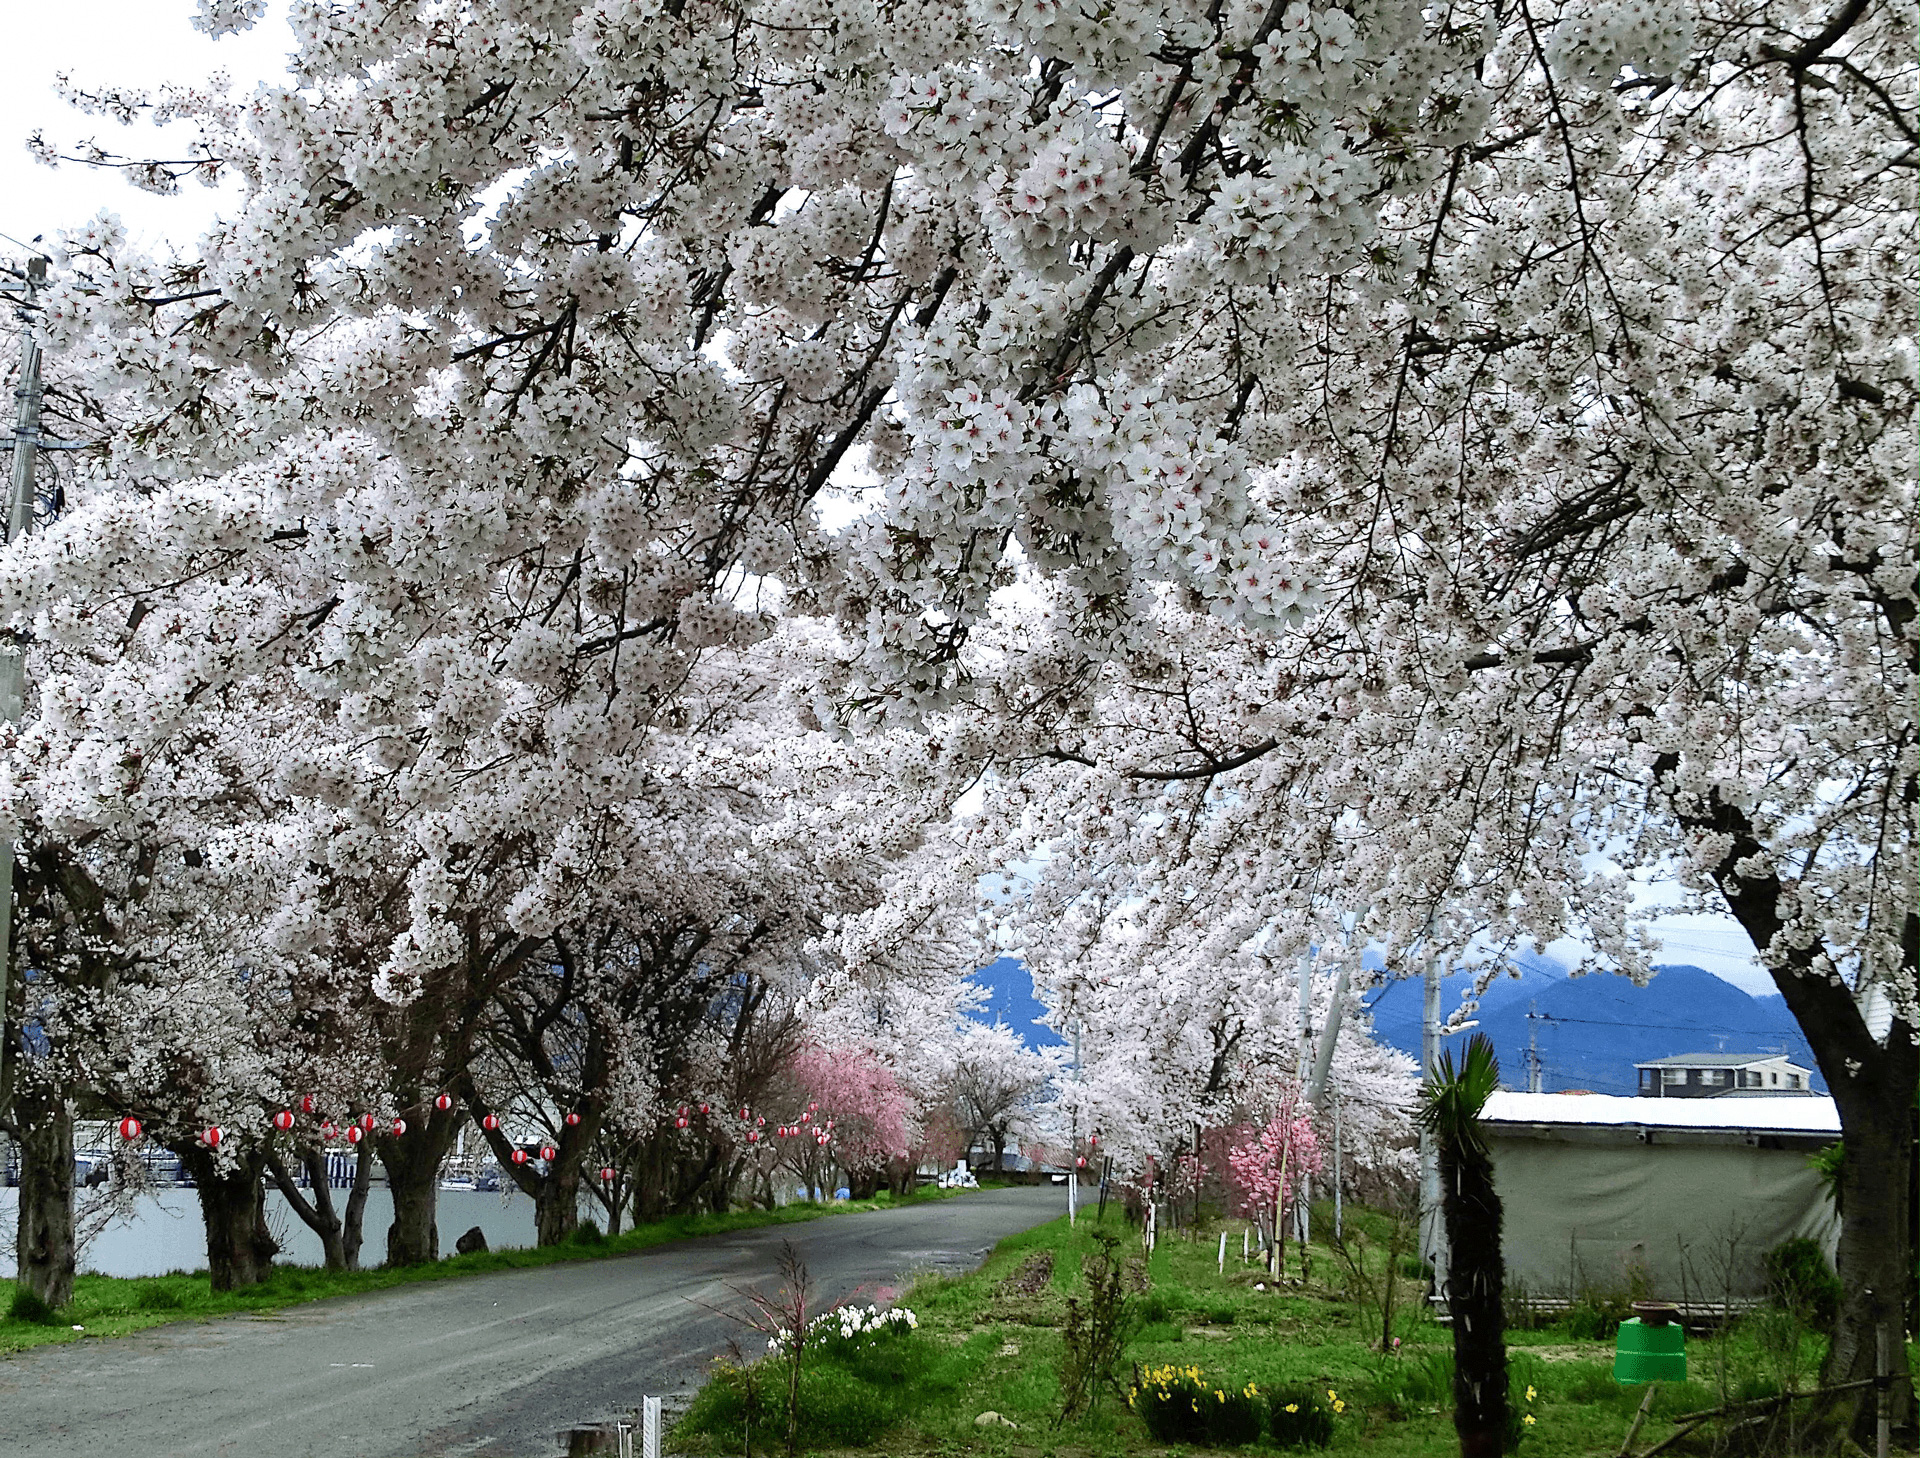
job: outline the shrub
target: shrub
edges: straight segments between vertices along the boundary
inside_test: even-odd
[[[604,1244],[606,1237],[600,1226],[591,1217],[580,1221],[567,1238],[569,1243],[579,1246],[592,1246]]]
[[[678,1426],[683,1433],[708,1435],[727,1447],[744,1446],[749,1437],[770,1447],[783,1441],[785,1378],[771,1363],[748,1366],[722,1365],[696,1395]],[[879,1438],[891,1424],[894,1415],[884,1393],[841,1367],[826,1363],[803,1369],[799,1386],[798,1436],[801,1447],[863,1447]]]
[[[1140,1414],[1150,1434],[1160,1442],[1204,1445],[1207,1441],[1207,1415],[1202,1406],[1202,1399],[1212,1400],[1215,1387],[1203,1381],[1201,1368],[1163,1366],[1146,1369],[1129,1394],[1129,1406]]]
[[[16,1289],[9,1307],[9,1315],[12,1320],[39,1325],[55,1325],[58,1320],[56,1313],[44,1300],[32,1292],[24,1289]]]
[[[1062,1421],[1094,1408],[1103,1389],[1122,1390],[1118,1374],[1124,1351],[1139,1325],[1139,1316],[1127,1294],[1130,1283],[1129,1262],[1120,1254],[1118,1238],[1109,1231],[1093,1231],[1094,1247],[1081,1262],[1086,1295],[1068,1298],[1063,1333],[1063,1351],[1059,1372],[1062,1404],[1059,1416]]]
[[[1152,1290],[1141,1296],[1134,1303],[1134,1309],[1140,1321],[1153,1324],[1167,1323],[1175,1312],[1183,1308],[1181,1303],[1162,1290]]]
[[[1798,1236],[1781,1242],[1766,1253],[1763,1262],[1769,1294],[1777,1306],[1800,1314],[1819,1330],[1830,1330],[1835,1320],[1843,1289],[1821,1246],[1814,1240]]]
[[[1214,1389],[1211,1403],[1204,1402],[1206,1442],[1215,1447],[1240,1446],[1257,1442],[1267,1424],[1265,1395],[1250,1381],[1237,1388],[1224,1384]]]
[[[802,1375],[800,1399],[800,1433],[803,1446],[865,1446],[880,1436],[891,1424],[893,1414],[885,1393],[846,1370],[830,1364],[823,1364]]]
[[[1268,1394],[1270,1429],[1273,1440],[1280,1447],[1328,1447],[1332,1442],[1336,1406],[1344,1407],[1344,1403],[1333,1390],[1305,1384],[1291,1384]]]
[[[1615,1336],[1621,1323],[1632,1315],[1632,1294],[1626,1291],[1607,1291],[1594,1288],[1584,1288],[1558,1323],[1568,1336],[1577,1340],[1607,1340]]]
[[[1367,1400],[1369,1404],[1386,1408],[1391,1419],[1402,1420],[1417,1411],[1443,1407],[1451,1402],[1454,1362],[1451,1350],[1439,1349],[1416,1356],[1411,1354],[1391,1361],[1384,1365],[1368,1385]]]

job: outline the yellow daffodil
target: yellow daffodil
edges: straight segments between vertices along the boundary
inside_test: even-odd
[[[1526,1399],[1530,1402],[1534,1400],[1536,1396],[1536,1390],[1534,1386],[1530,1385],[1526,1389]]]
[[[1344,1412],[1346,1405],[1343,1400],[1336,1399],[1333,1404],[1336,1414]]]
[[[1536,1420],[1534,1416],[1530,1413],[1523,1416],[1523,1424],[1527,1426],[1531,1426],[1535,1424]]]
[[[1297,1413],[1299,1409],[1298,1403],[1291,1403],[1286,1406],[1284,1410],[1289,1413]]]

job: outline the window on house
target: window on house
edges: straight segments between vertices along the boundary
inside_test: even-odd
[[[1799,1089],[1803,1087],[1803,1081],[1801,1076],[1797,1074],[1789,1075],[1789,1087],[1795,1089]]]
[[[1663,1084],[1667,1086],[1677,1086],[1684,1085],[1687,1081],[1687,1070],[1680,1068],[1666,1068],[1661,1071]]]
[[[1768,1076],[1770,1085],[1778,1086],[1779,1080],[1779,1075],[1777,1071],[1769,1071]]]
[[[1713,1069],[1704,1071],[1703,1078],[1704,1083],[1710,1086],[1727,1086],[1729,1076],[1727,1071],[1722,1069]]]

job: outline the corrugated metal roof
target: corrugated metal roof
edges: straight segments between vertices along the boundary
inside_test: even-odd
[[[1697,1098],[1646,1098],[1600,1094],[1588,1095],[1536,1094],[1501,1090],[1490,1096],[1482,1120],[1498,1124],[1548,1124],[1685,1129],[1724,1129],[1839,1136],[1840,1124],[1833,1099],[1827,1095],[1771,1095],[1741,1099]]]
[[[1679,1054],[1634,1064],[1635,1068],[1678,1067],[1742,1067],[1756,1064],[1786,1061],[1791,1066],[1798,1068],[1786,1055],[1776,1052],[1741,1053],[1702,1052]]]

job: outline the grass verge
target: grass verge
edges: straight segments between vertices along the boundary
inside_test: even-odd
[[[918,1355],[891,1351],[885,1380],[826,1354],[808,1374],[802,1409],[804,1445],[816,1453],[860,1449],[925,1458],[962,1452],[1018,1458],[1127,1458],[1203,1451],[1157,1440],[1124,1395],[1110,1395],[1086,1418],[1056,1426],[1065,1300],[1078,1291],[1093,1220],[1084,1215],[1077,1230],[1060,1220],[1002,1241],[979,1271],[959,1278],[923,1277],[899,1300],[918,1316]],[[1133,1299],[1140,1324],[1124,1355],[1133,1372],[1198,1372],[1195,1384],[1213,1392],[1326,1392],[1333,1417],[1330,1450],[1402,1458],[1457,1452],[1451,1401],[1451,1335],[1413,1298],[1396,1315],[1397,1351],[1380,1353],[1378,1307],[1362,1316],[1341,1285],[1330,1251],[1313,1251],[1313,1277],[1277,1284],[1238,1258],[1240,1225],[1234,1223],[1224,1272],[1217,1267],[1219,1227],[1163,1238]],[[1521,1458],[1614,1458],[1646,1390],[1612,1380],[1613,1340],[1581,1335],[1564,1324],[1508,1333]],[[1809,1386],[1821,1355],[1821,1339],[1751,1317],[1716,1336],[1688,1340],[1690,1381],[1661,1386],[1634,1448],[1640,1452],[1675,1431],[1674,1416],[1777,1390],[1784,1379]],[[778,1369],[763,1361],[748,1369],[722,1365],[675,1430],[670,1447],[686,1453],[742,1454],[742,1405],[757,1409],[753,1453],[779,1452]],[[1270,1432],[1225,1452],[1281,1453]],[[1138,1235],[1109,1210],[1105,1223],[1139,1252]]]
[[[640,1226],[613,1238],[584,1236],[566,1244],[541,1248],[512,1248],[444,1259],[431,1265],[334,1273],[316,1267],[276,1266],[270,1280],[240,1291],[214,1294],[206,1271],[134,1279],[82,1273],[76,1280],[73,1302],[56,1312],[50,1325],[11,1319],[15,1282],[0,1279],[0,1354],[88,1337],[117,1336],[172,1322],[246,1312],[269,1311],[316,1300],[464,1276],[621,1256],[673,1241],[771,1226],[805,1222],[835,1214],[898,1208],[952,1197],[966,1192],[927,1187],[897,1200],[883,1192],[872,1200],[827,1203],[797,1202],[775,1209],[674,1217]]]

